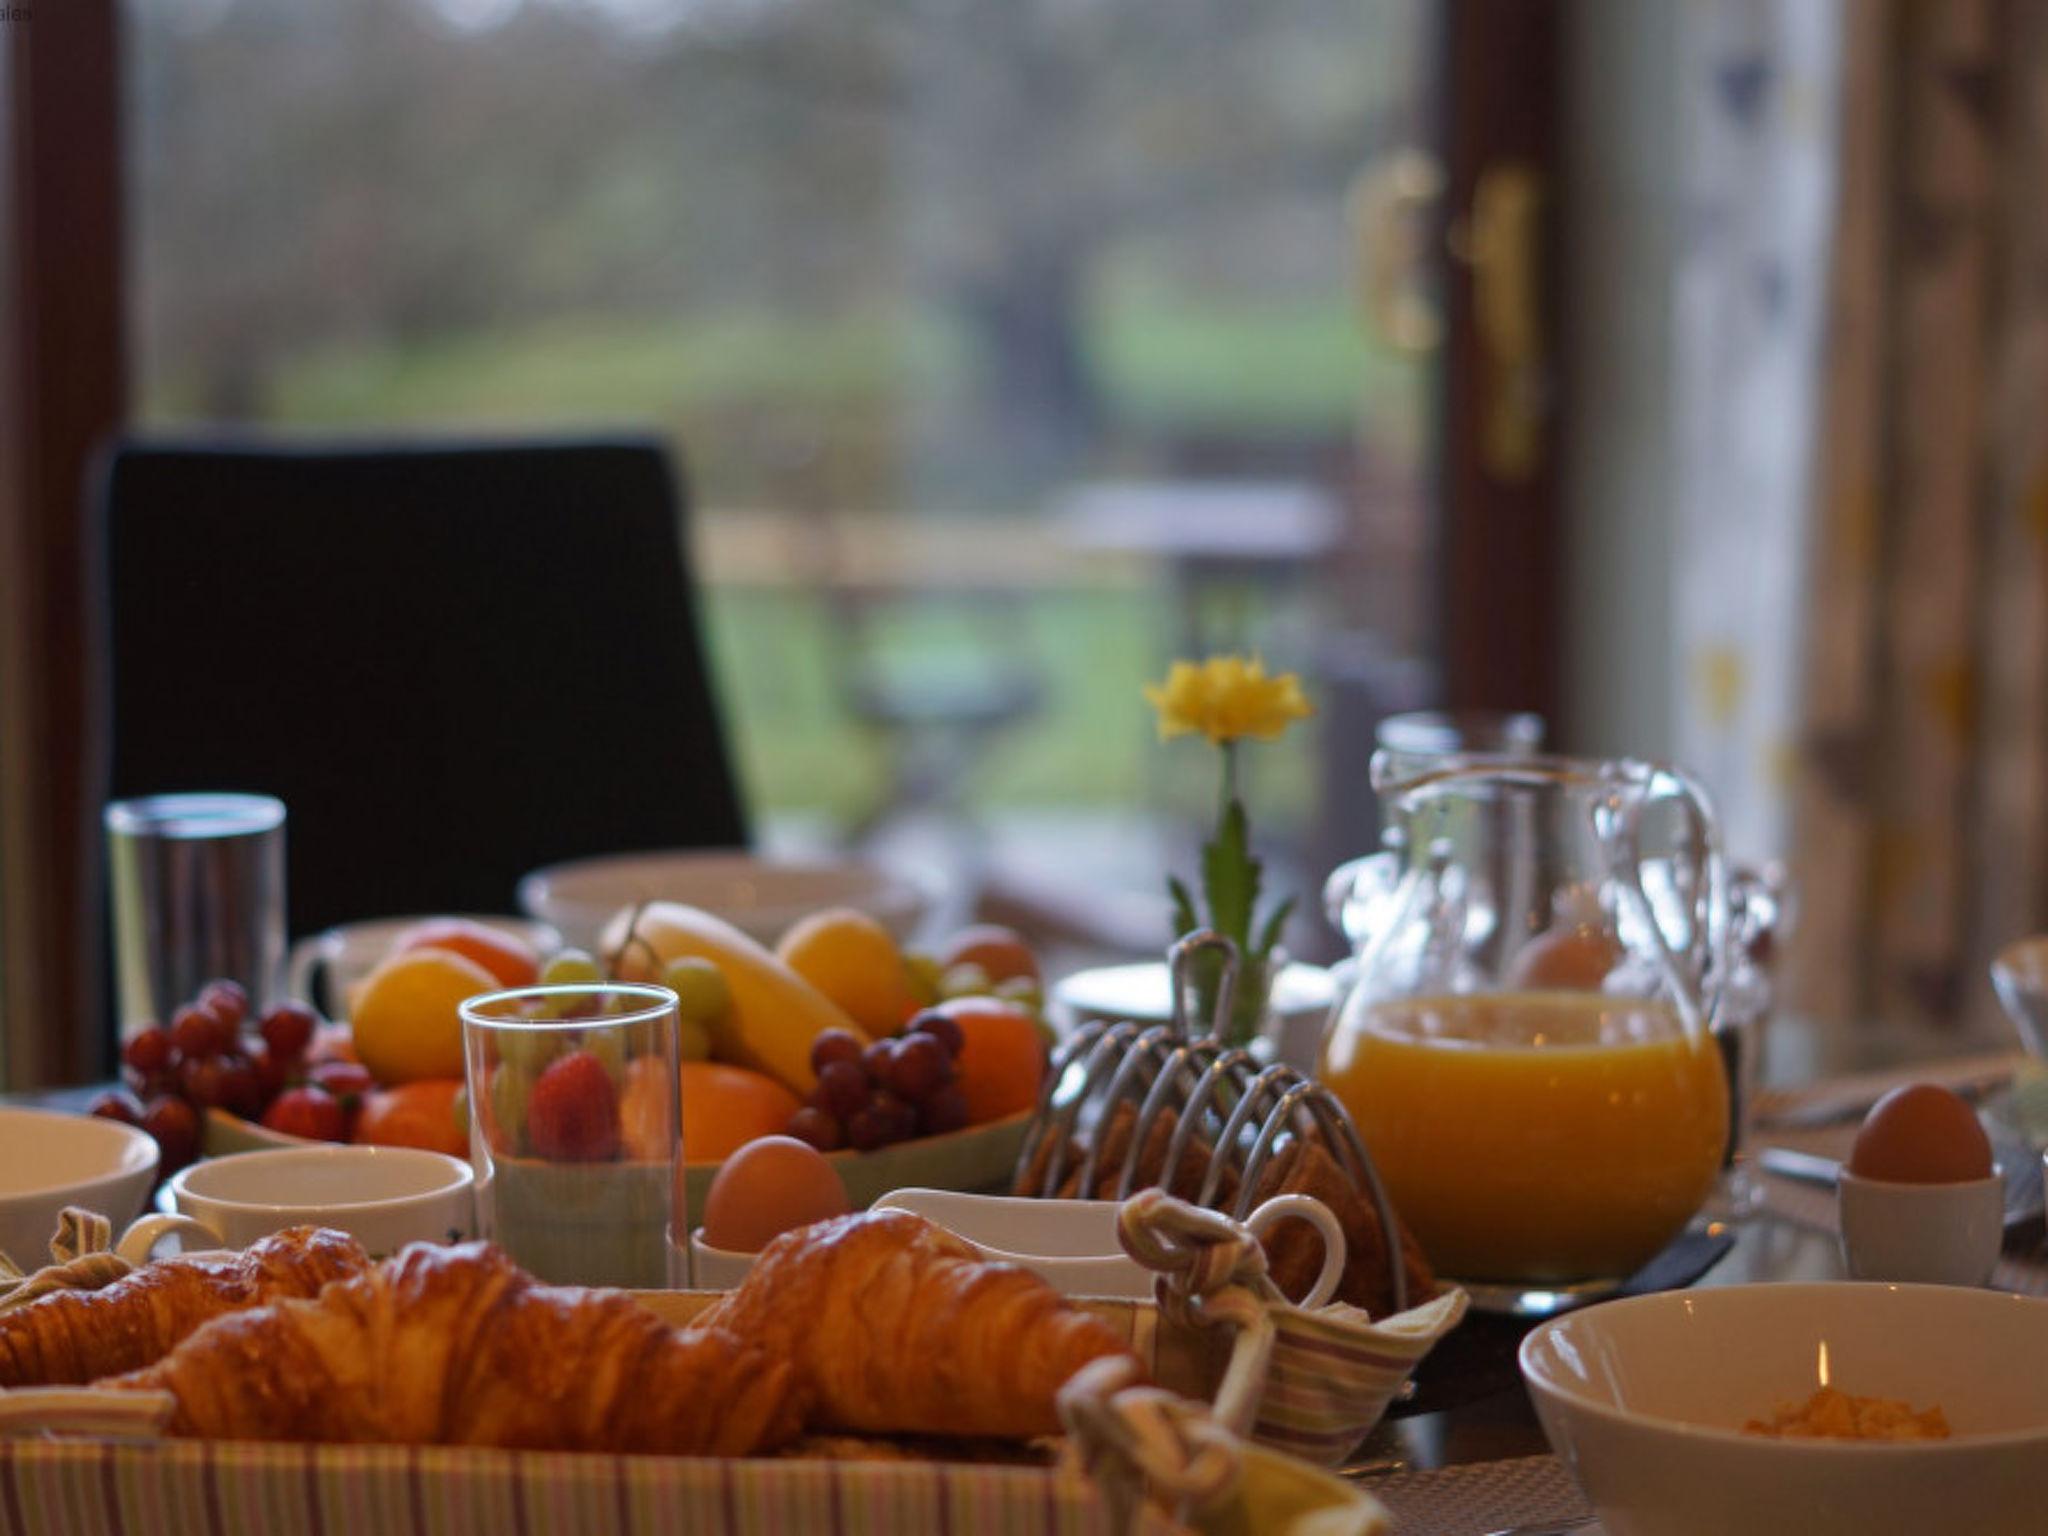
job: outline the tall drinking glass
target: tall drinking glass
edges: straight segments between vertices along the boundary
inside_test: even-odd
[[[280,998],[285,935],[285,806],[275,798],[251,793],[163,794],[109,803],[104,812],[110,870],[119,1027],[124,1040],[153,1023],[165,1022],[210,979],[229,978],[244,986],[258,1014]]]
[[[460,1005],[481,1232],[531,1272],[548,1282],[658,1289],[670,1284],[670,1232],[688,1234],[689,1223],[681,1160],[676,995],[665,986],[601,982],[535,986],[477,995]]]

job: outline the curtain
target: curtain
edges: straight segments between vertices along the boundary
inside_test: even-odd
[[[1791,959],[1790,1007],[1820,1021],[1927,1024],[2006,1041],[1985,981],[1988,959],[2003,942],[2048,924],[2048,352],[2048,6],[2030,0],[1851,0],[1828,8],[1840,26],[1839,146],[1803,590],[1795,743],[1790,802],[1801,915]]]

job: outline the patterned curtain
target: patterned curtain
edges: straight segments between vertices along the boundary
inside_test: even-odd
[[[2048,207],[2048,5],[2037,0],[1856,0],[1826,8],[1841,25],[1839,149],[1805,594],[1792,834],[1802,913],[1792,960],[1790,1006],[1821,1021],[1923,1022],[2006,1041],[1985,981],[1987,959],[2005,941],[2048,924]]]

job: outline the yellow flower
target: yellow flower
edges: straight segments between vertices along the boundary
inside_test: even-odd
[[[1248,736],[1269,740],[1279,737],[1294,720],[1308,717],[1314,712],[1302,693],[1298,675],[1288,673],[1269,678],[1260,659],[1229,655],[1212,657],[1201,663],[1175,661],[1162,685],[1145,687],[1144,695],[1158,712],[1161,740],[1196,732],[1221,745]]]

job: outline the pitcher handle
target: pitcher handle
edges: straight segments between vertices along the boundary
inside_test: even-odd
[[[1705,1039],[1727,979],[1726,946],[1727,878],[1717,821],[1704,788],[1684,770],[1668,764],[1622,762],[1608,774],[1607,795],[1595,809],[1595,829],[1610,865],[1610,873],[1635,908],[1649,939],[1653,958],[1677,1005],[1683,1027],[1695,1043]],[[1665,928],[1644,884],[1641,822],[1646,806],[1669,799],[1682,807],[1686,820],[1685,848],[1700,864],[1692,889],[1691,931],[1682,947]],[[1672,794],[1656,794],[1659,784],[1671,785]]]

